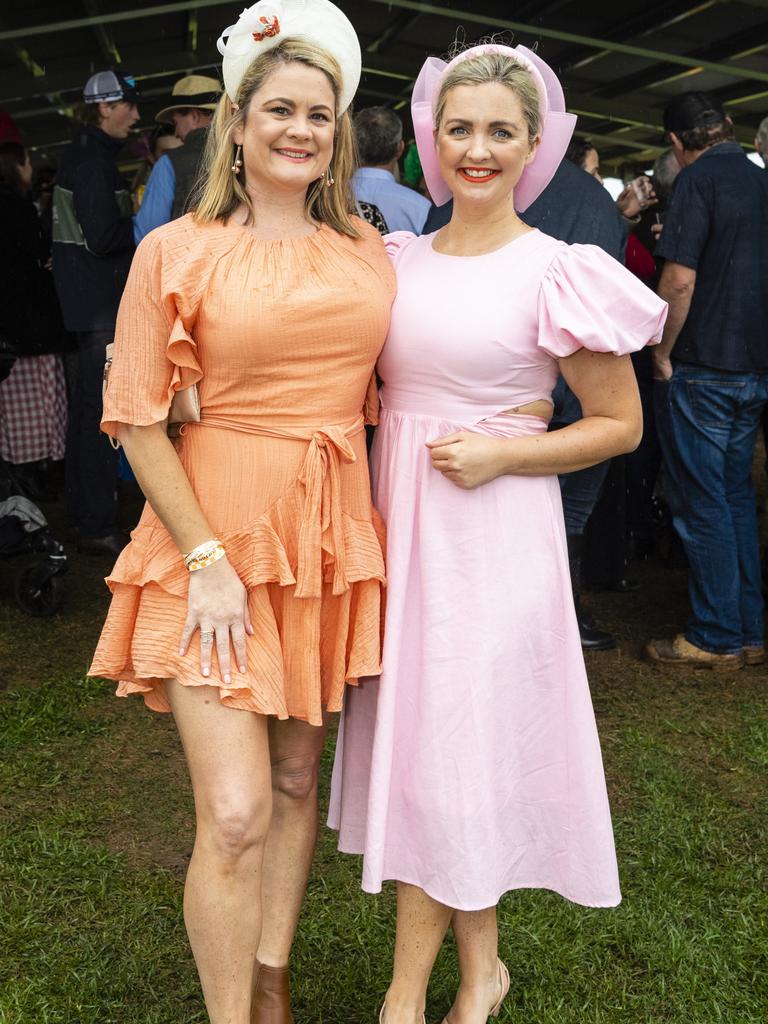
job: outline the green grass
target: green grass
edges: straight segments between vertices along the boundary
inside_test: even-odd
[[[768,674],[759,668],[723,676],[696,674],[668,678],[636,661],[642,621],[664,631],[684,613],[682,576],[653,568],[644,570],[645,595],[596,602],[602,619],[622,634],[621,651],[590,658],[590,671],[612,801],[625,902],[615,910],[586,910],[543,892],[513,892],[500,905],[501,951],[512,973],[513,989],[500,1020],[524,1024],[764,1024],[768,1017],[768,797]],[[178,742],[169,717],[147,713],[139,700],[115,701],[110,686],[84,679],[84,668],[105,606],[97,563],[70,577],[70,602],[58,619],[41,624],[12,609],[0,592],[0,755],[0,1023],[10,1024],[204,1024],[206,1018],[181,919],[182,879],[192,841],[192,804]],[[372,897],[359,891],[359,862],[336,853],[333,834],[323,830],[293,959],[297,1024],[373,1024],[387,982],[393,936],[394,894]],[[427,1021],[436,1024],[450,1005],[456,975],[455,950],[448,940],[435,968]],[[324,794],[330,766],[330,750],[324,762]]]

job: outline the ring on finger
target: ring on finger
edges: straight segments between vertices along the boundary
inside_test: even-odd
[[[214,631],[200,631],[200,640],[202,644],[211,645],[213,642],[215,634]]]

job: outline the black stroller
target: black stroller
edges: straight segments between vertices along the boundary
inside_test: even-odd
[[[45,517],[38,507],[26,497],[12,495],[0,501],[0,558],[20,559],[27,556],[16,573],[14,580],[14,599],[19,608],[26,613],[35,616],[51,616],[59,609],[64,598],[63,575],[67,570],[67,560],[62,544],[52,536]],[[4,471],[0,462],[0,475]],[[5,481],[0,480],[0,490]]]

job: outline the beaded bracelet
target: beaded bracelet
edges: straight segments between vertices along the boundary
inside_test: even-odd
[[[199,545],[188,553],[184,555],[184,563],[187,569],[191,572],[197,571],[206,567],[221,559],[225,555],[225,551],[224,547],[218,539],[212,539]]]

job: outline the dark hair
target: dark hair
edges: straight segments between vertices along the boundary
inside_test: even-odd
[[[74,115],[76,120],[83,125],[92,125],[100,128],[102,121],[102,116],[100,110],[100,106],[102,102],[110,106],[115,106],[120,103],[131,103],[135,101],[121,99],[112,101],[102,101],[90,103],[81,102],[75,105],[74,110]]]
[[[175,130],[173,125],[164,122],[156,124],[148,133],[147,144],[149,152],[154,156],[158,139],[165,137],[175,137]]]
[[[589,141],[582,139],[575,139],[569,146],[566,152],[566,158],[584,170],[586,159],[589,152],[596,151],[596,147]]]
[[[23,195],[27,190],[21,179],[20,168],[25,164],[27,157],[26,151],[23,146],[18,143],[10,141],[0,142],[0,185],[4,185]]]
[[[734,125],[729,121],[725,121],[673,132],[680,141],[685,151],[700,151],[722,142],[734,140],[735,134]]]
[[[387,107],[379,106],[364,109],[355,115],[353,124],[361,165],[376,166],[389,164],[396,158],[403,135],[403,125],[397,114]]]
[[[102,120],[99,107],[99,103],[87,103],[81,102],[74,105],[74,115],[76,120],[83,125],[91,125],[99,127]]]
[[[43,165],[36,168],[33,176],[32,191],[32,197],[44,207],[51,203],[56,176],[56,167],[51,165]]]

